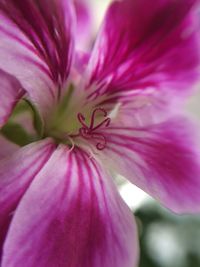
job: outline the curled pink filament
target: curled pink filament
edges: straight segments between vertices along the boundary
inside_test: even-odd
[[[106,140],[105,136],[104,135],[99,133],[94,133],[96,134],[92,134],[91,137],[93,139],[98,140],[98,144],[97,142],[96,147],[98,150],[103,150],[106,146],[107,141]]]
[[[79,130],[79,132],[78,136],[82,136],[83,138],[88,139],[90,138],[95,140],[97,141],[96,148],[99,150],[103,150],[106,146],[106,139],[105,137],[102,133],[96,132],[96,130],[103,126],[106,127],[108,127],[110,123],[111,119],[107,117],[107,113],[105,109],[101,108],[97,108],[92,112],[90,124],[89,126],[86,125],[85,120],[86,120],[83,114],[82,113],[78,113],[77,117],[82,126]],[[101,112],[105,118],[104,120],[97,125],[95,125],[95,118],[97,113]]]

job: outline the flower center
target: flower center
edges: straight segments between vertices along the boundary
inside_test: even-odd
[[[95,143],[97,149],[102,150],[106,147],[106,139],[102,132],[102,128],[108,127],[110,123],[110,119],[106,110],[97,103],[95,102],[90,103],[86,102],[85,96],[80,93],[79,95],[72,84],[66,94],[61,101],[48,116],[45,122],[45,137],[53,137],[57,143],[63,143],[73,147],[75,144],[79,144],[85,140],[90,141],[94,144]]]
[[[73,101],[78,99],[76,97],[72,98],[74,86],[71,86],[67,93],[58,105],[54,106],[46,117],[42,118],[36,107],[27,99],[22,99],[18,104],[8,122],[0,131],[0,136],[1,134],[11,141],[21,146],[23,146],[32,142],[48,137],[52,137],[56,143],[62,143],[74,147],[75,144],[80,144],[86,140],[95,145],[98,150],[103,150],[106,146],[107,141],[103,133],[103,128],[108,127],[111,121],[106,110],[101,107],[96,107],[98,103],[88,103],[84,103],[84,101]],[[27,119],[22,116],[28,115]]]
[[[103,150],[106,146],[106,139],[104,135],[102,133],[98,132],[99,129],[103,127],[108,127],[110,123],[111,119],[109,118],[107,113],[105,109],[101,108],[95,108],[91,115],[89,127],[86,123],[86,119],[84,115],[81,113],[77,113],[79,114],[77,116],[78,120],[82,126],[83,127],[79,128],[79,133],[76,135],[71,135],[71,137],[77,137],[79,136],[86,139],[92,139],[96,141],[97,142],[96,147],[99,150]],[[99,115],[102,115],[100,116],[101,120],[99,120]],[[95,124],[95,121],[99,122]],[[103,117],[103,121],[102,119]]]

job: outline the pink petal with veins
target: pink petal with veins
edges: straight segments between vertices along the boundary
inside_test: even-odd
[[[0,219],[0,258],[1,256],[1,250],[4,240],[6,234],[11,220],[18,204],[20,200],[34,178],[40,171],[46,163],[50,157],[55,147],[55,146],[50,139],[34,143],[26,146],[18,150],[14,153],[0,160]]]
[[[62,144],[55,152],[49,161],[40,173],[36,177],[18,206],[8,233],[5,243],[3,253],[2,267],[14,266],[39,267],[53,267],[57,266],[62,267],[123,267],[137,267],[138,252],[136,226],[131,212],[127,207],[118,194],[112,181],[96,162],[88,157],[86,153],[76,148],[72,153]],[[23,249],[19,249],[20,244],[23,244]]]
[[[190,122],[183,118],[175,118],[158,124],[145,127],[123,127],[111,126],[101,130],[106,140],[106,147],[99,155],[107,165],[114,168],[116,172],[128,178],[131,182],[135,184],[155,198],[159,200],[163,205],[175,212],[180,213],[200,212],[200,158],[198,138],[194,135],[198,130]]]
[[[11,142],[4,137],[5,136],[0,135],[0,160],[4,158],[5,157],[10,156],[20,148],[21,147]]]
[[[114,1],[108,10],[105,19],[98,37],[90,60],[88,69],[85,75],[88,75],[86,87],[89,100],[94,99],[100,96],[105,95],[109,97],[109,101],[114,102],[131,102],[137,90],[145,91],[149,89],[164,92],[170,92],[173,97],[182,95],[186,91],[190,91],[192,86],[199,76],[199,64],[200,60],[199,53],[199,27],[197,21],[198,17],[195,8],[196,0],[159,0],[154,4],[148,0],[126,0],[122,1]]]
[[[16,78],[0,69],[0,84],[1,88],[0,107],[0,128],[4,125],[11,114],[13,109],[17,103],[21,98],[25,92],[22,88],[21,84],[19,82]]]
[[[71,1],[57,0],[59,1],[52,0],[34,1],[22,0],[0,0],[0,55],[0,68],[17,77],[23,86],[28,92],[34,103],[38,105],[43,112],[47,113],[49,108],[56,102],[61,93],[61,87],[66,81],[69,75],[72,58],[73,46],[73,20],[74,20]]]
[[[76,15],[77,19],[77,23],[76,42],[76,47],[78,50],[85,51],[89,51],[91,48],[92,43],[93,39],[92,28],[93,23],[91,13],[92,15],[91,5],[88,0],[74,0]]]

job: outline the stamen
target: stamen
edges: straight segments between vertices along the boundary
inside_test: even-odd
[[[85,121],[86,119],[83,114],[79,113],[78,113],[77,117],[82,126],[79,130],[79,134],[73,136],[73,137],[77,137],[80,136],[86,139],[92,138],[91,139],[97,140],[96,148],[99,150],[103,150],[106,146],[106,140],[105,136],[101,133],[97,132],[95,132],[96,130],[103,126],[106,127],[108,127],[111,121],[111,119],[107,117],[107,113],[105,109],[101,108],[96,108],[92,113],[91,119],[89,127],[86,125]],[[95,119],[97,112],[101,112],[103,116],[105,119],[97,125],[94,128],[95,123]]]
[[[105,124],[105,127],[108,127],[111,121],[111,120],[112,119],[108,118],[106,119],[95,127],[94,126],[93,131],[99,128],[103,125]]]
[[[79,130],[79,134],[83,137],[87,139],[90,138],[91,135],[90,132],[89,128],[80,128]]]
[[[85,123],[85,118],[82,113],[78,113],[77,117],[79,121],[82,125],[83,127],[88,128],[88,127]]]
[[[71,143],[71,147],[69,151],[70,152],[72,152],[74,149],[75,148],[75,144],[72,138],[68,135],[67,137]]]
[[[98,139],[101,141],[96,144],[96,148],[99,150],[103,150],[106,146],[107,142],[105,136],[102,134],[96,133],[91,136],[93,139],[97,139],[98,141]]]
[[[101,108],[96,108],[93,112],[91,118],[91,122],[89,128],[92,129],[93,129],[94,125],[95,117],[96,113],[100,111],[102,114],[103,112],[103,116],[106,117],[107,117],[107,113],[105,109]]]

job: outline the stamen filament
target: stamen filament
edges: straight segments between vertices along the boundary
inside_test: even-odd
[[[79,121],[82,125],[83,127],[88,128],[88,126],[83,122],[85,122],[85,118],[82,113],[78,113],[77,117]]]
[[[88,127],[85,122],[86,118],[85,117],[82,113],[78,113],[77,117],[82,126],[79,130],[79,133],[76,135],[70,136],[72,137],[76,137],[80,136],[86,139],[90,139],[90,138],[98,141],[97,145],[96,143],[96,148],[99,150],[103,150],[106,146],[106,139],[104,135],[102,133],[96,132],[95,131],[104,125],[106,127],[108,127],[111,121],[111,119],[109,118],[105,118],[107,117],[107,113],[105,109],[101,108],[96,108],[92,113],[90,124]],[[104,120],[94,127],[95,123],[95,117],[97,113],[99,110],[102,114],[103,113]]]
[[[103,125],[105,124],[105,127],[108,127],[111,121],[111,120],[112,119],[108,118],[106,119],[102,122],[92,129],[94,131],[99,128]]]
[[[107,113],[105,109],[101,108],[96,108],[93,112],[91,118],[91,122],[89,128],[92,129],[93,129],[95,120],[95,116],[98,111],[101,111],[102,112],[104,117],[108,116],[107,115]]]

